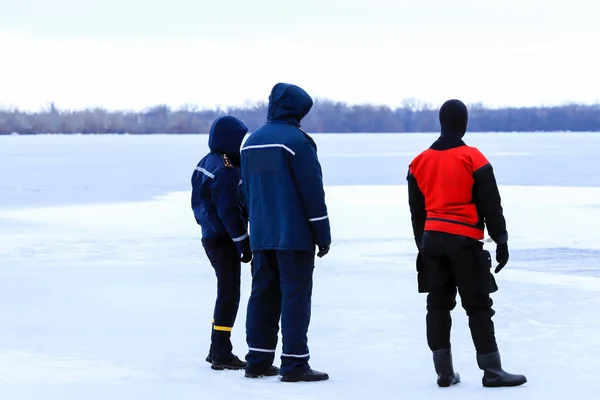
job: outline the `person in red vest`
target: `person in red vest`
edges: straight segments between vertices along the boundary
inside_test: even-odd
[[[428,345],[432,352],[438,387],[447,387],[461,382],[459,374],[454,372],[451,351],[450,334],[452,322],[450,312],[456,307],[456,296],[458,291],[469,320],[469,326],[476,351],[476,357],[479,368],[484,372],[481,384],[486,387],[518,386],[527,382],[526,376],[506,373],[502,368],[492,318],[495,313],[490,295],[499,289],[491,272],[492,263],[490,253],[483,248],[484,230],[486,226],[491,239],[496,243],[497,274],[507,263],[509,258],[508,245],[508,235],[499,192],[492,165],[476,147],[466,145],[462,139],[467,129],[468,119],[468,109],[462,101],[454,99],[445,102],[439,112],[441,135],[431,146],[420,154],[411,162],[407,176],[409,203],[414,237],[419,252],[417,257],[418,291],[427,294],[426,332]]]

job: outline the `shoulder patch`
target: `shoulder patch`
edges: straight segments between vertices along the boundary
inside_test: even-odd
[[[300,127],[297,127],[297,129],[301,131],[315,149],[317,148],[316,143],[312,137],[305,131]]]
[[[233,168],[233,165],[229,159],[226,154],[222,154],[221,157],[225,167],[228,168]]]

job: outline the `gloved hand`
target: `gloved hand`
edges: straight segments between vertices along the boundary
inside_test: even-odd
[[[496,261],[499,263],[494,272],[497,273],[501,271],[507,263],[509,259],[509,254],[507,242],[503,244],[501,244],[497,245],[496,250]]]
[[[247,263],[251,262],[253,257],[253,253],[250,251],[242,253],[241,260],[242,263]]]
[[[242,249],[241,262],[244,263],[249,263],[252,259],[253,254],[252,253],[250,245],[250,241],[247,237],[242,243]]]
[[[317,255],[320,259],[321,258],[327,254],[328,254],[329,250],[330,250],[330,246],[328,245],[326,246],[318,246],[319,251],[318,251]]]

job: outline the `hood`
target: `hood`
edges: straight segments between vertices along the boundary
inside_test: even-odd
[[[281,83],[277,83],[273,88],[269,97],[267,117],[267,121],[285,121],[299,126],[301,121],[309,112],[313,105],[313,100],[303,89],[293,84]]]
[[[209,140],[208,144],[211,152],[218,153],[223,153],[233,159],[233,161],[239,164],[240,152],[240,148],[243,140],[248,130],[247,126],[243,122],[236,118],[231,116],[224,116],[216,119],[212,124],[209,135]]]
[[[466,105],[458,99],[453,99],[445,102],[440,109],[439,114],[439,119],[441,127],[441,134],[445,136],[450,136],[462,138],[466,132],[468,123],[468,111]]]

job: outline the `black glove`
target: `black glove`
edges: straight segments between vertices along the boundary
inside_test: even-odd
[[[252,253],[250,245],[250,241],[247,237],[242,243],[242,249],[241,262],[244,263],[249,263],[252,259],[253,254]]]
[[[242,263],[248,263],[252,261],[253,257],[253,255],[251,251],[246,252],[242,253],[241,260]]]
[[[328,245],[326,246],[318,246],[319,251],[318,251],[317,255],[320,259],[321,258],[327,254],[328,254],[329,250],[330,250],[330,246]]]
[[[503,244],[498,244],[496,248],[496,261],[499,263],[494,272],[497,273],[501,271],[507,263],[509,259],[509,254],[507,242]]]

